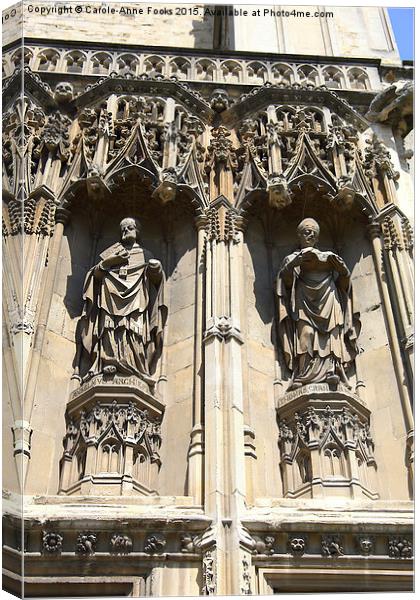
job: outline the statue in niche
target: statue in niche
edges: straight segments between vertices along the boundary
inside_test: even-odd
[[[322,252],[316,246],[321,228],[314,219],[306,218],[296,227],[301,249],[293,252],[284,259],[277,277],[277,293],[279,300],[279,334],[285,362],[292,374],[288,390],[296,389],[306,384],[325,382],[336,385],[341,381],[346,387],[351,388],[345,370],[346,366],[353,361],[358,351],[356,342],[360,329],[359,313],[353,313],[350,289],[350,272],[342,258],[331,251]]]
[[[167,308],[164,303],[164,277],[161,263],[152,257],[151,253],[138,244],[140,228],[139,220],[132,218],[125,218],[120,223],[121,241],[113,245],[101,254],[99,263],[92,268],[86,276],[83,293],[84,307],[80,323],[80,333],[81,345],[88,355],[88,368],[83,382],[98,374],[112,375],[117,374],[127,376],[136,375],[152,387],[156,382],[152,376],[162,349],[163,337],[163,330],[167,314]],[[76,356],[76,377],[79,369],[80,356]]]

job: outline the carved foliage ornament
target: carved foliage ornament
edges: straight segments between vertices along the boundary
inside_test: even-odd
[[[391,155],[384,142],[379,139],[376,135],[373,135],[371,139],[366,140],[367,145],[365,149],[364,158],[364,166],[366,174],[370,177],[377,177],[381,174],[387,175],[389,179],[398,180],[400,175],[398,171],[395,170],[391,160]]]
[[[132,540],[129,536],[122,534],[114,533],[110,540],[110,549],[111,553],[120,554],[127,554],[131,552],[133,545]]]
[[[208,156],[206,162],[206,171],[209,172],[210,168],[215,164],[222,164],[233,169],[237,169],[237,160],[235,151],[233,148],[233,143],[230,137],[231,132],[225,126],[222,126],[212,129],[212,137],[208,149]]]
[[[393,537],[389,538],[388,545],[389,556],[392,558],[412,558],[413,554],[413,550],[412,543],[409,539],[401,537]]]

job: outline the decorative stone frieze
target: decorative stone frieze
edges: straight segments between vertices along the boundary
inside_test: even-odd
[[[190,55],[158,54],[151,58],[149,54],[135,50],[125,52],[108,50],[104,53],[98,53],[93,50],[83,51],[62,46],[54,48],[30,44],[26,49],[26,65],[35,71],[98,76],[114,73],[129,80],[135,76],[152,77],[173,77],[180,80],[210,82],[225,84],[260,85],[266,82],[283,86],[302,85],[310,89],[318,85],[325,85],[331,89],[351,89],[365,91],[371,90],[370,76],[371,68],[358,64],[337,66],[324,62],[313,64],[298,60],[291,63],[268,60],[230,59],[195,55],[192,62]],[[16,50],[9,50],[4,57],[4,75],[9,78],[15,67],[19,68],[21,60],[16,58]]]

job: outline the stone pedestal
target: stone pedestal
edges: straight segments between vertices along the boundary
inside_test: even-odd
[[[110,377],[96,376],[72,393],[66,410],[67,432],[63,441],[64,452],[60,465],[60,494],[102,495],[124,495],[137,494],[146,495],[157,494],[157,478],[161,463],[159,453],[161,442],[161,425],[164,409],[162,402],[150,393],[148,385],[137,377]]]
[[[284,497],[302,497],[314,498],[333,495],[350,498],[366,497],[370,499],[378,498],[376,491],[376,463],[373,455],[374,445],[369,429],[370,413],[365,404],[360,398],[341,385],[332,387],[326,383],[307,385],[285,394],[278,402],[277,413],[279,428],[280,467],[282,476]]]

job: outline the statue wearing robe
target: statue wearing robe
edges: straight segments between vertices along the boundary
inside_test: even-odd
[[[341,257],[330,251],[322,252],[315,247],[319,233],[319,225],[312,219],[306,219],[297,227],[302,249],[287,256],[281,265],[277,280],[277,293],[279,301],[279,324],[280,342],[285,363],[291,372],[291,380],[288,389],[295,389],[305,384],[324,382],[336,384],[340,381],[350,387],[344,368],[353,361],[358,351],[356,342],[360,329],[359,314],[353,312],[350,285],[350,272]]]
[[[83,290],[84,308],[80,326],[81,343],[88,356],[88,371],[85,380],[99,373],[130,375],[136,375],[151,385],[155,383],[152,376],[162,349],[163,331],[167,313],[167,308],[164,303],[164,278],[161,263],[153,258],[150,252],[144,249],[137,243],[138,225],[134,219],[124,219],[121,223],[121,242],[116,243],[100,255],[100,261],[87,274]]]

